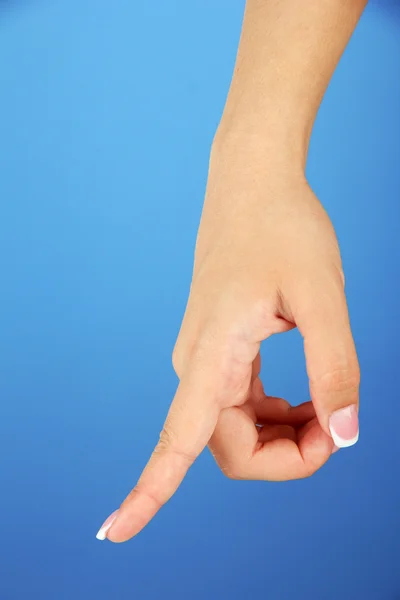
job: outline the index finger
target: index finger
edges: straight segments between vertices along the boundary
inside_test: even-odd
[[[191,465],[207,444],[214,430],[218,417],[219,411],[211,367],[202,368],[197,364],[185,376],[180,383],[173,401],[158,443],[137,484],[125,500],[118,511],[112,515],[112,520],[105,523],[99,533],[106,528],[102,535],[115,543],[126,541],[141,531],[175,492],[181,483]]]

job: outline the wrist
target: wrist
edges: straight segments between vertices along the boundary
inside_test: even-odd
[[[270,177],[274,174],[281,176],[291,175],[304,178],[311,129],[311,125],[307,126],[302,126],[293,119],[286,120],[272,117],[272,112],[265,119],[256,114],[247,113],[239,116],[224,115],[219,125],[213,140],[211,151],[211,164],[217,163],[220,170],[225,164],[231,173],[246,173],[258,177],[265,173]]]

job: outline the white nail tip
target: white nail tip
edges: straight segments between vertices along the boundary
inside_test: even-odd
[[[116,516],[105,526],[101,527],[97,534],[96,535],[96,539],[103,541],[106,539],[106,535],[109,530],[113,524],[116,518]]]
[[[357,435],[350,439],[346,440],[337,435],[333,428],[331,426],[330,431],[331,435],[335,445],[339,448],[345,448],[350,447],[356,444],[359,438],[359,434],[357,431]]]

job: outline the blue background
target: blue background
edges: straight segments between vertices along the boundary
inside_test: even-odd
[[[1,530],[0,553],[0,600],[140,599],[209,600],[250,598],[340,600],[395,600],[400,598],[399,370],[400,144],[400,8],[398,2],[371,2],[328,89],[314,132],[308,169],[310,180],[332,217],[340,239],[347,277],[348,300],[363,373],[360,442],[354,449],[341,451],[311,480],[284,484],[233,482],[222,477],[207,450],[196,463],[178,493],[143,533],[125,546],[95,541],[96,529],[133,486],[154,445],[177,383],[170,357],[187,298],[195,236],[202,203],[210,144],[226,98],[240,29],[243,1],[221,0],[112,0],[36,0],[0,3],[0,394]],[[299,403],[308,395],[300,335],[294,332],[270,340],[263,350],[263,376],[269,392]]]

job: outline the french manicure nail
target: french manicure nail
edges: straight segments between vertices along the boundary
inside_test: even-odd
[[[111,527],[115,520],[119,511],[117,510],[111,514],[103,524],[98,532],[96,536],[97,539],[103,541],[107,537],[107,533]]]
[[[352,405],[338,410],[331,415],[329,422],[329,427],[331,435],[335,445],[339,448],[344,448],[352,446],[358,441],[359,435],[358,413],[356,405]]]

